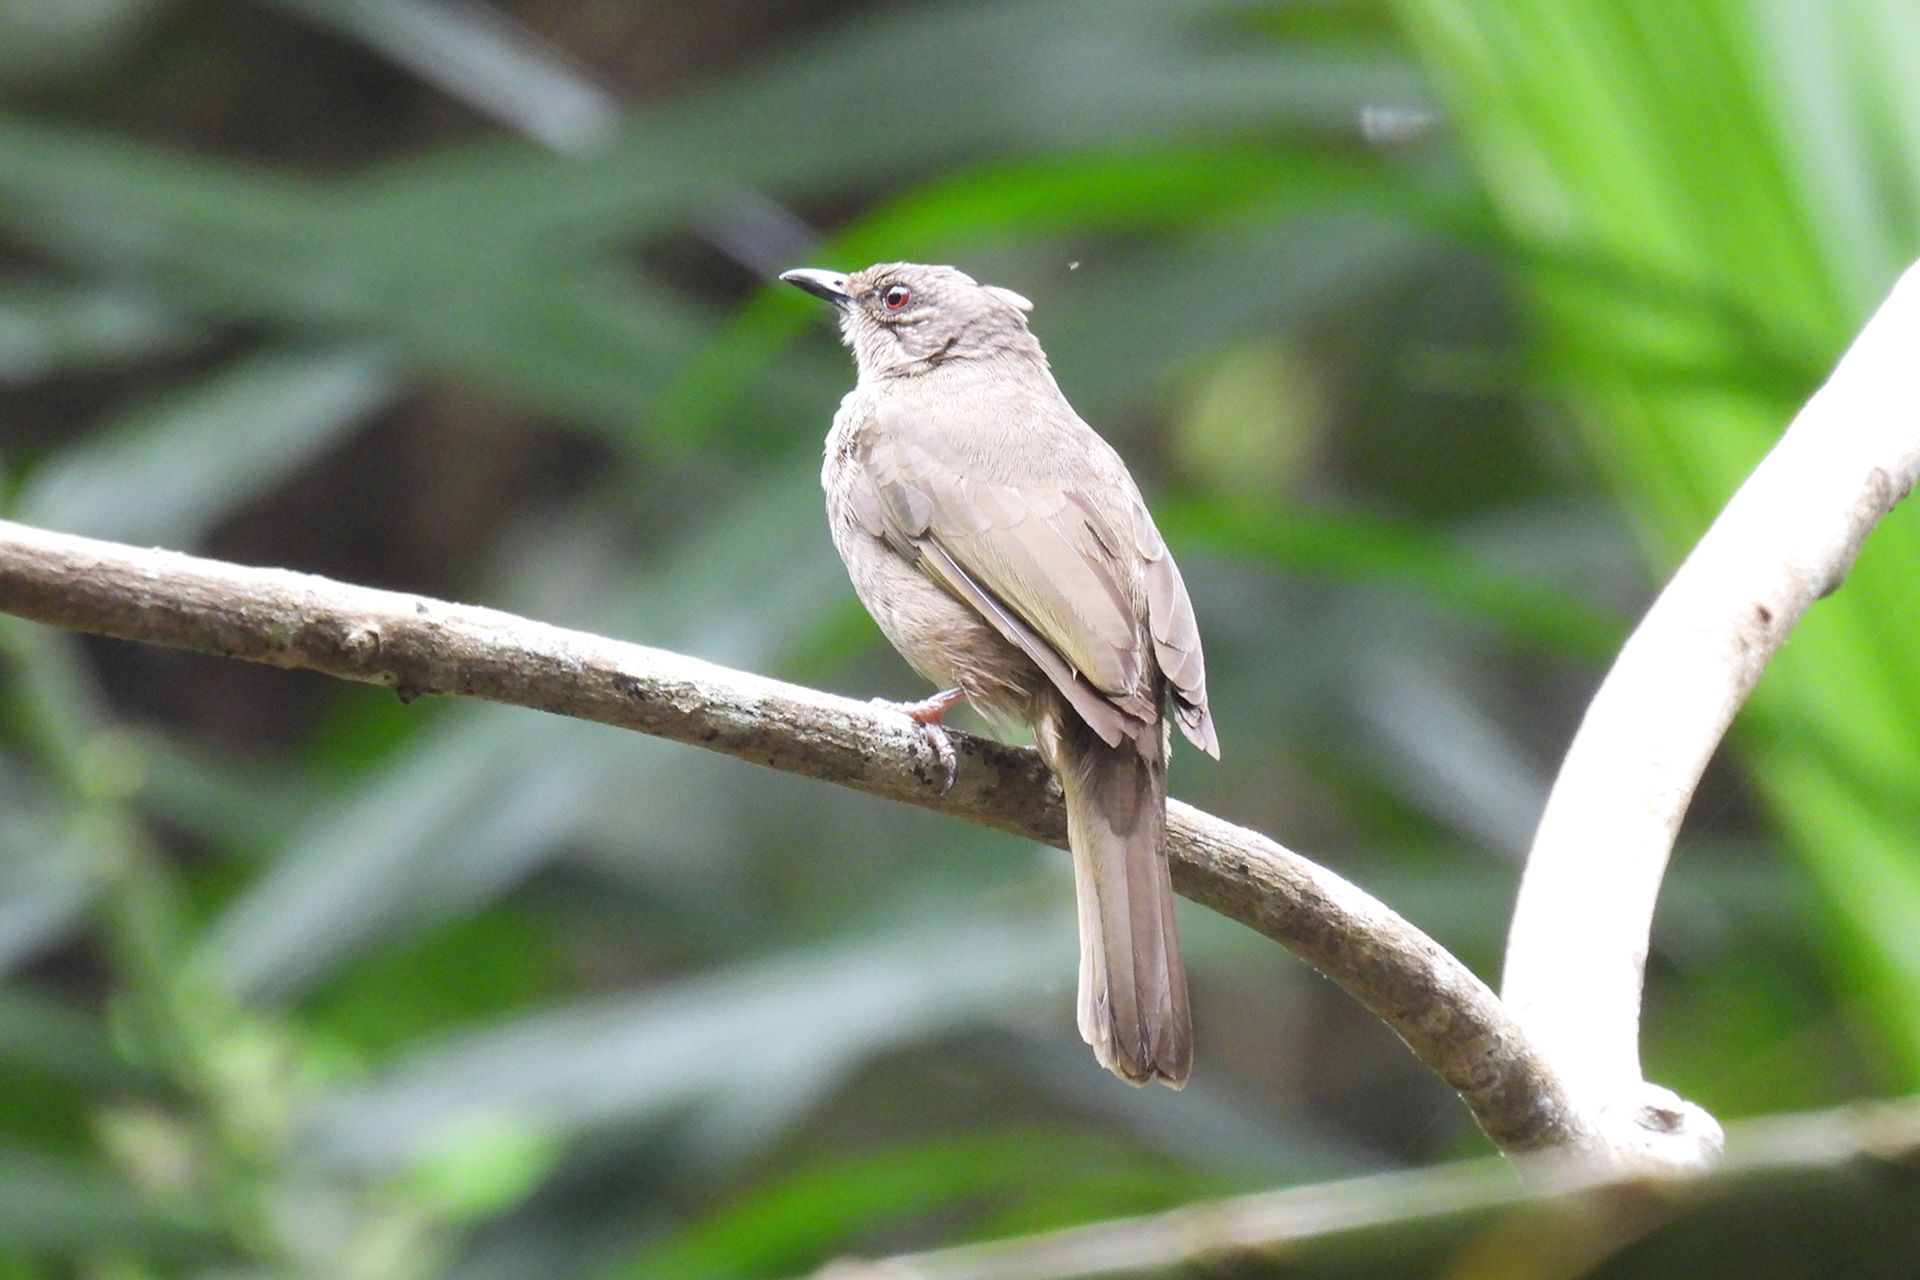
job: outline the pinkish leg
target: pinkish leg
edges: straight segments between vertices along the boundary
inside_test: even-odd
[[[872,705],[898,710],[921,727],[936,761],[943,770],[942,795],[950,792],[957,779],[958,771],[957,756],[941,723],[943,715],[965,696],[961,689],[953,687],[916,702],[900,703],[875,698]]]
[[[941,725],[945,713],[965,697],[964,691],[957,687],[942,691],[917,702],[895,704],[910,718],[921,724],[931,726]]]

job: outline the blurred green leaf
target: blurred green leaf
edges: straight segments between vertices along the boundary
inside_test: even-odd
[[[431,927],[353,965],[348,973],[323,987],[304,1009],[311,1022],[364,1059],[375,1060],[400,1052],[423,1038],[510,1015],[515,1009],[555,998],[565,987],[564,946],[551,933],[546,916],[514,900]]]
[[[281,841],[320,800],[313,778],[304,772],[291,773],[278,763],[251,759],[229,760],[155,732],[137,736],[141,749],[140,801],[156,816],[225,851],[257,855]]]
[[[1057,1215],[1079,1185],[1093,1186],[1104,1212],[1146,1212],[1197,1195],[1222,1192],[1220,1185],[1173,1169],[1142,1164],[1137,1153],[1106,1136],[1044,1129],[950,1137],[858,1157],[819,1161],[755,1190],[667,1241],[645,1249],[637,1260],[607,1273],[607,1280],[716,1280],[799,1273],[822,1258],[853,1249],[887,1225],[964,1205],[976,1219],[989,1204],[999,1206],[992,1216],[993,1234],[1014,1230],[1010,1218],[1029,1231],[1062,1224]],[[1041,1218],[1023,1215],[1022,1205],[1041,1209]],[[1116,1182],[1131,1184],[1120,1195]]]
[[[1258,148],[1146,147],[1135,141],[1122,148],[1036,159],[1021,157],[990,159],[910,189],[834,233],[816,252],[815,261],[848,265],[908,257],[966,262],[1052,235],[1064,245],[1104,246],[1101,236],[1152,229],[1180,233],[1203,221],[1229,220],[1232,227],[1276,223],[1275,239],[1284,240],[1300,214],[1348,205],[1368,225],[1396,214],[1414,226],[1448,226],[1463,199],[1449,170],[1401,170],[1339,156]],[[784,289],[771,288],[750,300],[678,379],[659,411],[682,430],[713,429],[748,392],[755,374],[772,379],[767,370],[798,331],[821,326],[817,304],[801,305]],[[1046,283],[1067,303],[1083,292],[1059,272],[1079,266],[1067,248],[1068,262],[1034,263],[1041,275],[1019,283],[1043,308],[1038,324],[1047,325]],[[1297,301],[1287,293],[1232,292],[1237,302],[1286,316]],[[1174,299],[1158,313],[1169,327],[1181,324],[1194,308]],[[793,372],[781,365],[778,378],[790,381]]]
[[[311,816],[263,877],[217,918],[200,944],[206,968],[231,989],[253,997],[284,997],[313,983],[342,959],[371,943],[475,907],[504,891],[557,850],[571,819],[591,801],[594,778],[585,771],[529,767],[524,750],[529,734],[552,739],[552,726],[530,727],[535,713],[461,707],[434,731],[422,734],[400,760],[381,762],[376,776]]]
[[[706,324],[700,313],[605,262],[554,259],[547,244],[512,249],[475,240],[458,210],[437,226],[396,221],[374,230],[353,223],[350,209],[321,185],[278,174],[269,176],[111,137],[0,116],[0,219],[37,244],[95,269],[133,277],[184,309],[222,318],[271,323],[297,335],[385,341],[395,353],[450,372],[464,372],[623,431],[647,419],[653,389],[666,381]]]
[[[551,1169],[560,1145],[553,1134],[542,1126],[521,1123],[509,1113],[477,1113],[452,1125],[439,1137],[431,1154],[414,1164],[403,1181],[408,1191],[442,1214],[457,1218],[480,1218],[500,1212],[528,1194]]]
[[[1611,6],[1404,0],[1399,7],[1457,109],[1465,137],[1517,242],[1550,255],[1566,247],[1674,278],[1751,316],[1776,340],[1801,334],[1808,366],[1825,368],[1903,265],[1899,242],[1911,242],[1919,153],[1890,146],[1870,155],[1835,139],[1875,137],[1920,64],[1920,30],[1885,7],[1762,6],[1731,0],[1679,9],[1639,2]],[[1920,974],[1905,917],[1884,904],[1920,901],[1920,682],[1907,638],[1920,617],[1911,585],[1920,574],[1920,534],[1896,518],[1875,532],[1839,594],[1815,608],[1774,662],[1742,725],[1763,794],[1790,829],[1851,933],[1837,958],[1844,969],[1872,974],[1868,985],[1902,1045],[1899,1079],[1920,1080]],[[1532,281],[1549,366],[1580,399],[1590,454],[1641,524],[1662,568],[1692,542],[1799,405],[1790,391],[1725,378],[1720,312],[1649,307],[1562,275],[1543,273]],[[1849,800],[1861,775],[1883,781],[1883,804],[1870,810]],[[1699,379],[1645,378],[1648,354],[1671,369],[1695,363]],[[1817,757],[1794,744],[1821,742]]]
[[[499,9],[470,0],[270,0],[278,7],[362,40],[456,96],[532,138],[565,152],[602,142],[614,125],[614,104],[552,46],[544,44]]]
[[[120,1059],[102,1022],[68,1002],[21,987],[0,988],[0,1060],[65,1080],[98,1086],[123,1087],[143,1080],[142,1073]]]
[[[63,827],[45,813],[30,816],[14,809],[0,839],[0,972],[14,968],[66,934],[82,918],[97,888],[101,851],[96,845],[97,825],[77,820]]]
[[[160,6],[159,0],[93,0],[89,3],[39,2],[35,0],[9,0],[0,6],[0,83],[29,83],[53,80],[63,73],[104,64],[146,25]]]
[[[323,188],[25,122],[0,120],[0,213],[34,239],[87,262],[158,280],[187,306],[309,330],[377,335],[439,367],[468,370],[625,430],[646,419],[654,397],[689,356],[705,318],[632,280],[615,287],[608,263],[582,261],[610,240],[692,214],[717,191],[764,183],[787,197],[850,172],[876,173],[904,156],[970,150],[1042,128],[1044,144],[1174,136],[1201,125],[1251,127],[1275,115],[1322,128],[1343,127],[1363,103],[1414,99],[1414,82],[1392,56],[1316,50],[1294,58],[1283,44],[1243,53],[1192,28],[1199,16],[1132,2],[1079,33],[1040,81],[1018,75],[1073,28],[1017,3],[912,9],[756,70],[719,94],[661,113],[617,143],[569,161],[480,147],[454,163],[403,167],[330,198]],[[1000,93],[935,78],[895,103],[880,130],[863,82],[840,67],[884,65],[928,46],[977,52],[977,65],[1002,67]],[[1046,86],[1044,105],[1007,91],[1027,83]],[[946,83],[965,96],[967,111],[931,89]],[[805,141],[788,136],[804,117]]]
[[[107,1249],[141,1249],[180,1254],[193,1246],[198,1232],[191,1224],[146,1205],[133,1188],[99,1167],[79,1161],[55,1159],[30,1150],[0,1148],[0,1248],[36,1255],[90,1254]]]
[[[637,121],[607,146],[572,161],[543,155],[529,148],[494,144],[397,163],[371,180],[355,210],[372,224],[444,219],[449,208],[463,209],[482,234],[519,243],[604,243],[695,215],[705,201],[745,185],[783,199],[839,198],[852,182],[885,186],[966,159],[1014,149],[1045,153],[1118,142],[1130,146],[1209,133],[1349,132],[1365,104],[1419,104],[1423,91],[1402,59],[1382,48],[1304,49],[1234,30],[1240,0],[1170,7],[1145,0],[1075,0],[1043,7],[1004,1],[896,7],[846,23]],[[968,75],[917,75],[911,93],[890,93],[878,110],[872,77],[884,68],[920,66],[931,48]]]
[[[126,359],[173,353],[198,344],[205,336],[198,328],[142,295],[109,289],[60,287],[14,284],[0,290],[0,384],[23,384],[53,375],[115,364]]]
[[[274,352],[232,365],[159,403],[121,415],[35,472],[17,499],[20,520],[68,532],[141,544],[190,546],[200,541],[212,525],[246,500],[260,495],[392,399],[399,386],[387,361],[368,351]]]
[[[311,1140],[317,1157],[348,1168],[388,1168],[429,1159],[475,1123],[511,1125],[515,1132],[562,1135],[587,1127],[652,1121],[701,1104],[723,1110],[770,1092],[818,1086],[823,1064],[840,1069],[882,1048],[957,1028],[1049,987],[1049,969],[1072,961],[1062,916],[1053,921],[986,921],[926,927],[810,955],[786,953],[632,997],[600,999],[508,1021],[417,1052],[387,1078],[329,1099],[314,1116]]]
[[[1156,503],[1156,519],[1171,543],[1227,557],[1251,559],[1294,572],[1328,575],[1350,583],[1388,583],[1503,631],[1515,640],[1549,648],[1573,657],[1597,661],[1611,655],[1625,635],[1625,620],[1549,582],[1509,570],[1469,546],[1417,526],[1378,517],[1273,504],[1232,503],[1218,499]]]

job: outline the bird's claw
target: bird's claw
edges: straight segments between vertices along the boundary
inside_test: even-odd
[[[871,705],[901,712],[920,727],[927,744],[943,774],[940,795],[948,794],[957,782],[958,766],[957,754],[941,721],[942,715],[964,696],[960,689],[950,689],[917,702],[899,703],[879,698],[871,699]]]
[[[958,772],[957,754],[946,731],[940,724],[933,722],[922,722],[921,727],[930,748],[943,772],[940,794],[944,796],[952,790],[957,780]]]

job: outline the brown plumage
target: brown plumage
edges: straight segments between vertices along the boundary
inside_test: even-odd
[[[859,597],[889,640],[919,673],[943,688],[957,687],[990,718],[1027,723],[1065,795],[1080,917],[1079,1028],[1104,1066],[1136,1084],[1156,1078],[1178,1088],[1191,1070],[1192,1034],[1164,847],[1168,702],[1185,736],[1217,758],[1197,625],[1181,578],[1122,460],[1069,406],[1026,322],[1026,300],[947,267],[894,263],[842,276],[812,269],[781,277],[837,305],[859,372],[828,433],[823,477],[832,535]]]

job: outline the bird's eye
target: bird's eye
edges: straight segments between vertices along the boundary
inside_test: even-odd
[[[904,285],[896,284],[887,289],[883,297],[883,304],[888,311],[899,311],[907,304],[911,296],[910,290]]]

